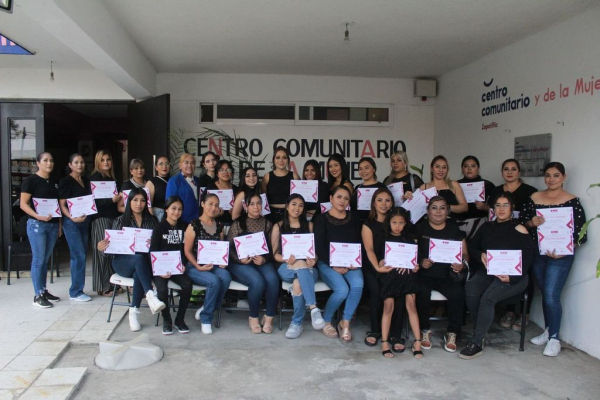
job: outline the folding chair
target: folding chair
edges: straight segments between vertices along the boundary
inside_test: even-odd
[[[519,351],[524,351],[525,332],[526,316],[526,308],[528,297],[527,289],[522,293],[520,294],[501,301],[496,305],[503,305],[514,304],[520,302],[521,304],[521,325],[520,340],[520,344]]]

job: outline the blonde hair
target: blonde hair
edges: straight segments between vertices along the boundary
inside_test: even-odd
[[[399,157],[405,164],[406,170],[410,175],[409,168],[409,160],[406,152],[402,151],[397,151],[390,155],[390,163],[394,156],[395,156]],[[383,183],[387,185],[388,184],[389,184],[393,181],[394,177],[394,172],[392,168],[391,168],[389,176],[385,178]]]
[[[112,162],[112,155],[107,151],[109,150],[100,150],[96,153],[94,163],[94,169],[92,173],[92,174],[97,172],[104,176],[106,176],[105,172],[101,170],[101,166],[102,158],[106,155],[108,155]],[[114,172],[114,163],[111,163],[111,167],[109,171],[108,172],[108,176],[112,178],[113,180],[117,180],[116,179]]]
[[[195,158],[192,154],[188,153],[184,153],[180,156],[179,160],[179,164],[182,164],[185,160],[186,158],[190,157],[194,159],[195,162]]]

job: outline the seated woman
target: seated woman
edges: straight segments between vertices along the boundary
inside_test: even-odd
[[[299,194],[293,194],[288,197],[282,221],[278,222],[273,226],[271,238],[274,260],[281,263],[278,271],[279,275],[284,282],[292,283],[291,292],[294,308],[294,312],[291,323],[285,335],[288,339],[294,339],[300,336],[303,331],[302,323],[307,304],[310,310],[313,329],[318,330],[323,329],[325,323],[316,304],[315,285],[318,279],[318,271],[315,267],[317,258],[296,259],[293,253],[287,259],[283,259],[281,248],[281,235],[294,234],[307,234],[313,232],[313,223],[306,221],[306,212],[304,208],[304,198]]]
[[[307,214],[307,219],[310,220],[320,213],[320,204],[323,203],[329,202],[329,187],[327,183],[323,181],[321,173],[321,168],[318,162],[314,159],[310,159],[304,164],[302,180],[314,180],[318,181],[318,200],[316,203],[308,202],[305,203],[305,207]]]
[[[104,252],[109,245],[109,240],[105,239],[97,243],[97,249],[104,255],[113,257],[112,266],[115,272],[121,276],[134,279],[133,293],[129,315],[129,323],[131,331],[139,331],[141,327],[138,319],[142,299],[145,294],[148,305],[154,315],[165,308],[165,303],[159,300],[154,293],[152,283],[153,279],[150,259],[147,253],[141,253],[137,252],[133,255],[124,255],[120,254],[106,255]],[[147,195],[143,188],[132,188],[128,197],[124,214],[115,220],[112,227],[113,230],[121,230],[125,227],[147,229],[153,230],[158,224],[156,218],[150,214],[147,205]]]
[[[366,220],[370,213],[370,209],[358,210],[358,198],[360,194],[360,189],[374,189],[388,188],[384,184],[378,181],[376,173],[377,169],[375,161],[370,157],[364,157],[359,160],[358,169],[359,174],[363,180],[363,182],[356,186],[351,198],[351,210],[355,212],[363,223]]]
[[[463,359],[470,359],[483,355],[483,341],[494,319],[496,303],[519,294],[526,290],[529,278],[528,273],[534,257],[534,246],[526,228],[513,219],[514,203],[512,197],[509,193],[501,193],[493,201],[496,220],[485,223],[477,232],[470,242],[468,247],[473,266],[472,271],[476,271],[465,286],[467,306],[474,324],[474,332],[467,345],[460,353],[459,357]],[[520,250],[522,257],[522,276],[494,275],[489,275],[486,270],[488,265],[487,250]],[[483,268],[475,269],[482,264]]]
[[[350,189],[342,184],[333,189],[330,198],[333,207],[327,212],[318,216],[314,224],[316,253],[319,259],[317,265],[321,278],[333,291],[327,302],[324,316],[325,326],[322,332],[329,338],[338,338],[338,333],[331,324],[333,315],[345,300],[345,305],[342,320],[338,323],[339,337],[345,342],[350,342],[352,338],[350,327],[350,321],[360,301],[363,288],[363,275],[360,267],[340,267],[330,266],[330,242],[353,243],[361,243],[361,223],[356,215],[346,211],[351,195]]]
[[[256,170],[252,167],[247,167],[241,171],[239,190],[235,197],[234,204],[231,215],[233,221],[241,216],[244,211],[245,206],[244,201],[247,196],[252,193],[260,194],[261,188]]]
[[[234,239],[239,236],[249,235],[254,233],[263,232],[268,243],[272,226],[271,222],[261,215],[262,209],[262,201],[259,194],[251,194],[245,199],[246,205],[246,212],[232,224],[228,237],[230,244],[230,264],[228,269],[235,280],[244,285],[248,286],[249,324],[252,333],[258,334],[262,332],[270,334],[273,330],[272,322],[276,312],[279,295],[279,288],[280,282],[272,258],[271,251],[267,254],[245,257],[241,259],[238,256]],[[259,321],[259,304],[265,294],[266,306],[266,312],[262,320],[262,330]]]
[[[462,189],[459,183],[450,179],[449,176],[449,165],[447,160],[442,154],[434,157],[430,165],[431,181],[422,185],[419,189],[424,190],[435,187],[439,195],[446,200],[451,215],[454,219],[458,218],[458,214],[462,214],[468,212],[468,205]]]
[[[200,265],[197,261],[198,240],[224,241],[223,225],[215,219],[219,211],[219,198],[214,194],[208,193],[202,203],[202,215],[197,219],[192,221],[185,231],[184,245],[185,261],[187,259],[186,274],[195,284],[206,287],[205,301],[203,306],[195,314],[196,320],[201,320],[201,330],[203,334],[212,334],[212,320],[215,309],[219,309],[231,282],[231,275],[226,269],[228,265],[216,265],[210,264]]]
[[[417,235],[418,239],[420,267],[418,272],[419,282],[419,289],[417,293],[417,308],[419,316],[419,323],[422,330],[422,340],[421,345],[424,350],[432,348],[430,324],[431,294],[432,290],[436,290],[447,298],[448,317],[449,321],[447,331],[444,337],[444,347],[446,351],[455,352],[457,348],[456,340],[461,331],[464,306],[464,293],[463,276],[464,262],[468,260],[467,248],[463,233],[459,229],[448,217],[450,208],[446,200],[440,196],[434,196],[430,201],[427,208],[427,219],[417,225]],[[430,258],[430,239],[438,239],[462,242],[462,256],[463,262],[449,263],[434,262]]]
[[[172,196],[164,201],[164,207],[165,217],[154,229],[152,236],[150,247],[150,252],[171,251],[179,251],[181,254],[181,260],[185,265],[185,255],[183,251],[184,238],[184,234],[187,224],[180,219],[183,211],[183,202],[178,196]],[[154,282],[156,289],[158,298],[164,303],[168,303],[168,282],[170,280],[181,287],[177,314],[175,320],[175,328],[182,334],[188,333],[189,329],[184,320],[190,299],[192,290],[192,282],[188,276],[184,274],[178,275],[173,275],[169,274],[160,276],[154,276]],[[161,311],[163,319],[163,335],[171,335],[173,332],[173,324],[169,308],[167,307]]]

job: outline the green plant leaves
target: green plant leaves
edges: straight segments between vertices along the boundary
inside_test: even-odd
[[[418,173],[421,178],[423,178],[423,174],[424,166],[422,163],[421,168],[418,167],[413,165],[410,165],[410,168]]]

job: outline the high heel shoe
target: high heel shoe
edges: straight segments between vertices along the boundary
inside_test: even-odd
[[[273,322],[273,317],[270,317],[266,315],[264,315],[262,319],[262,332],[267,334],[271,334],[273,331],[272,320]]]
[[[258,334],[262,333],[262,331],[258,318],[255,318],[249,317],[249,327],[253,334]]]
[[[388,345],[388,349],[386,350],[382,350],[382,356],[386,358],[393,358],[394,356],[393,352],[389,348],[389,343]],[[383,348],[383,343],[388,343],[388,340],[381,340],[382,346]]]
[[[421,343],[421,339],[418,339],[414,341],[412,346],[412,350],[414,358],[418,359],[422,359],[423,357],[423,352],[420,350],[416,350],[415,347],[415,343],[417,342]]]
[[[343,328],[341,322],[338,325],[338,330],[340,339],[345,342],[348,343],[352,341],[352,335],[349,327],[350,326]]]

